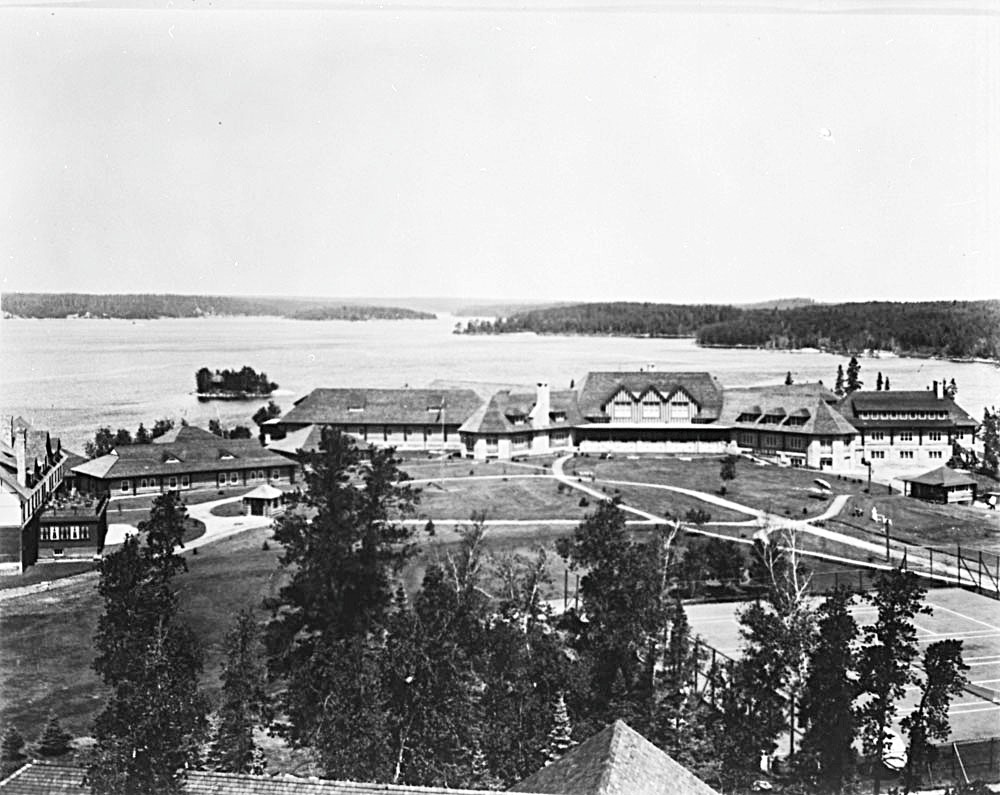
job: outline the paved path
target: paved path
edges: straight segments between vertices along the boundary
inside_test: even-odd
[[[838,516],[849,500],[851,495],[838,495],[821,515],[804,520],[792,519],[751,508],[705,492],[659,484],[639,482],[601,480],[602,483],[665,489],[685,494],[702,501],[754,516],[758,529],[752,539],[737,539],[708,531],[703,527],[688,527],[689,531],[704,535],[726,538],[743,543],[750,543],[757,539],[766,539],[777,530],[787,530],[793,533],[804,533],[858,550],[861,554],[854,558],[802,550],[803,554],[834,561],[872,566],[868,561],[872,556],[885,561],[885,543],[865,540],[814,525],[814,523]],[[890,557],[885,566],[896,565],[906,557],[909,568],[922,565],[923,573],[940,579],[953,580],[958,576],[957,567],[935,561],[932,570],[926,553],[915,547],[899,547],[890,548]],[[600,499],[608,499],[606,494],[565,473],[564,464],[574,456],[566,455],[553,462],[553,473],[562,483]],[[648,520],[661,524],[668,522],[665,518],[621,504],[623,510],[642,516]]]

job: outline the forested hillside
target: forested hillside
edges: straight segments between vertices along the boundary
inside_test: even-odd
[[[705,326],[696,334],[699,345],[742,346],[789,348],[813,347],[836,351],[888,350],[900,353],[961,358],[970,357],[1000,359],[1000,301],[934,302],[913,303],[875,302],[808,306],[781,311],[751,310],[725,321]]]
[[[464,329],[465,333],[507,333],[526,332],[564,334],[627,335],[652,336],[693,336],[704,325],[735,319],[741,311],[733,306],[719,305],[680,305],[645,303],[616,302],[575,304],[528,310],[492,322],[471,320]]]
[[[492,321],[469,321],[463,329],[464,334],[528,332],[560,334],[670,336],[695,336],[699,345],[731,347],[743,346],[789,349],[810,347],[839,352],[855,352],[870,349],[929,356],[1000,359],[1000,300],[967,302],[931,302],[913,303],[879,302],[836,304],[813,304],[783,308],[759,309],[720,305],[680,305],[624,302],[579,304],[523,311]]]
[[[347,303],[332,303],[324,299],[160,294],[119,294],[103,295],[68,293],[8,293],[0,297],[0,309],[9,315],[33,318],[64,318],[68,316],[83,316],[132,319],[172,318],[228,315],[245,316],[271,315],[301,319],[341,319],[352,320],[418,318],[434,318],[432,314],[398,307],[370,306]]]
[[[436,314],[398,307],[351,305],[325,306],[299,310],[287,315],[293,319],[312,320],[347,320],[352,321],[410,319],[435,319]]]

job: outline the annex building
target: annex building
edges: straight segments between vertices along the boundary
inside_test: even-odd
[[[332,427],[355,437],[360,444],[390,445],[400,450],[455,453],[478,460],[501,460],[571,450],[583,453],[752,454],[783,464],[839,472],[863,472],[870,462],[874,473],[889,476],[925,471],[928,464],[944,465],[951,456],[951,444],[972,445],[977,423],[935,384],[931,390],[860,392],[841,398],[820,383],[727,388],[708,372],[659,372],[653,366],[637,371],[590,371],[575,389],[552,389],[546,381],[529,388],[499,388],[482,395],[471,389],[317,389],[299,400],[290,411],[262,426],[268,449],[294,459],[300,450],[316,450],[322,427]]]
[[[258,440],[224,439],[200,428],[183,425],[148,443],[118,446],[107,454],[90,460],[73,468],[80,491],[88,494],[123,495],[157,494],[172,490],[183,491],[200,488],[252,487],[264,484],[289,486],[295,483],[297,465],[286,458],[261,446]]]

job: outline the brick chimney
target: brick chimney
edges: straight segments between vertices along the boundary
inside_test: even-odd
[[[17,482],[23,487],[27,487],[27,431],[23,428],[15,429],[13,440],[13,448],[15,456],[17,469]]]
[[[535,427],[543,427],[549,425],[551,408],[550,387],[547,382],[539,382],[536,386],[536,399],[535,404],[530,413],[529,418]]]

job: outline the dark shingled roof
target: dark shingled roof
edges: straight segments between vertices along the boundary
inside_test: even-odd
[[[915,483],[924,485],[945,487],[970,485],[978,483],[975,479],[966,473],[950,469],[946,465],[917,476],[901,478],[904,482]]]
[[[461,425],[483,402],[472,389],[408,389],[326,388],[318,388],[296,402],[293,408],[280,418],[279,423],[285,425],[333,424],[338,425],[402,424],[419,425],[437,424],[443,421],[449,425]],[[350,411],[351,408],[363,408],[363,411]]]
[[[100,479],[115,479],[143,476],[175,475],[185,473],[227,471],[238,469],[279,467],[289,465],[288,459],[264,448],[255,439],[245,440],[224,439],[201,429],[188,426],[181,429],[186,432],[177,436],[177,441],[154,444],[138,444],[118,446],[113,453],[93,459],[73,468],[74,472]]]
[[[758,387],[739,389],[726,389],[720,418],[722,422],[739,428],[758,429],[766,432],[831,436],[855,435],[856,430],[825,398],[823,389],[795,389],[782,385],[773,387]],[[781,424],[760,422],[766,416],[776,416],[785,418]],[[790,418],[801,418],[806,421],[802,424],[789,424]],[[741,415],[751,415],[758,418],[754,420],[738,420]],[[762,412],[761,404],[767,406]]]
[[[485,791],[338,781],[297,777],[288,775],[270,776],[199,771],[189,771],[182,791],[187,795],[480,795]],[[82,785],[85,775],[85,769],[68,765],[29,763],[0,783],[0,792],[4,795],[88,795],[90,788]]]
[[[723,389],[717,378],[706,372],[588,372],[579,390],[579,405],[582,415],[588,420],[605,421],[609,415],[602,409],[623,387],[638,398],[652,387],[667,400],[677,389],[683,389],[695,402],[700,409],[695,419],[702,422],[712,421],[718,419],[723,400]]]
[[[714,790],[622,721],[618,720],[600,732],[569,751],[562,757],[511,788],[513,792],[586,795],[719,795]]]
[[[524,432],[546,428],[568,428],[583,421],[578,407],[577,396],[575,390],[550,390],[550,416],[544,423],[536,424],[528,418],[536,402],[537,392],[516,392],[506,389],[495,393],[488,402],[475,411],[461,427],[460,431],[474,433],[497,433],[502,434]],[[560,412],[566,416],[563,421],[557,422],[552,420],[552,414]],[[524,417],[524,421],[521,425],[515,424],[515,417]]]
[[[940,427],[965,427],[974,428],[979,424],[951,399],[947,397],[937,398],[932,390],[915,391],[858,391],[844,397],[838,405],[838,410],[854,425],[860,429],[888,427],[898,427],[901,422],[911,426]],[[881,420],[862,418],[857,415],[863,411],[936,411],[946,411],[948,415],[946,419],[885,419]]]

